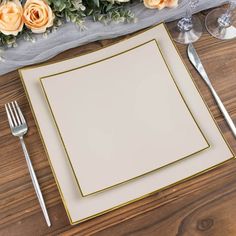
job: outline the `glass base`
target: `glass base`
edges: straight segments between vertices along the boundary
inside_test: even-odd
[[[211,11],[207,16],[205,22],[206,28],[209,33],[214,37],[223,40],[228,40],[236,38],[236,21],[234,20],[229,27],[220,27],[218,21],[219,17],[226,12],[226,10],[221,8]]]
[[[195,42],[201,37],[202,33],[202,25],[200,19],[196,16],[192,16],[192,22],[193,26],[191,30],[187,31],[181,31],[178,27],[176,22],[171,22],[168,26],[170,27],[168,27],[173,39],[177,42],[183,44],[187,44]]]

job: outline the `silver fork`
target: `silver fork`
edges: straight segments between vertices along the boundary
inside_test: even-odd
[[[28,127],[24,117],[16,101],[4,105],[6,106],[5,107],[10,127],[13,136],[19,137],[25,157],[30,174],[34,188],[40,204],[42,210],[46,221],[49,228],[51,224],[46,207],[40,188],[38,181],[31,162],[23,137],[27,132],[28,131]]]

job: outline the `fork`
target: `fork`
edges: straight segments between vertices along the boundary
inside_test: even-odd
[[[28,127],[25,119],[17,102],[15,101],[10,103],[5,104],[5,107],[9,123],[10,128],[13,136],[18,137],[20,140],[27,164],[32,181],[34,188],[40,204],[42,210],[46,221],[49,228],[51,224],[46,207],[40,188],[37,178],[26,147],[23,137],[27,132],[28,131]]]

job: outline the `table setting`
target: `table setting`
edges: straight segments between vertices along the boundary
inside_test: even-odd
[[[81,1],[75,2],[70,5],[57,4],[53,1],[29,0],[25,2],[10,1],[2,2],[0,6],[0,37],[2,45],[0,71],[2,129],[0,151],[3,161],[0,167],[2,174],[0,179],[1,193],[1,235],[103,235],[175,235],[176,227],[188,235],[196,235],[203,230],[218,236],[227,231],[232,235],[236,230],[229,214],[233,216],[234,194],[235,137],[236,131],[234,118],[235,102],[235,48],[236,31],[235,12],[236,4],[234,0],[205,7],[202,1],[195,0],[183,1],[145,1],[141,3],[97,3],[95,12],[93,6]],[[86,26],[86,13],[93,17],[92,29],[105,28],[101,33],[89,35],[89,30]],[[66,38],[61,34],[69,28],[81,33],[78,39]],[[20,25],[12,31],[7,29],[6,23],[14,19]],[[168,219],[176,221],[166,230],[157,220],[166,215],[163,225],[168,224]],[[139,14],[134,14],[138,6],[146,9]],[[142,30],[121,38],[109,39],[118,36],[137,31]],[[41,50],[26,56],[28,52],[37,47]],[[22,14],[22,22],[11,13]],[[48,62],[43,62],[63,51],[66,51]],[[185,226],[184,220],[192,220],[192,225]],[[227,220],[228,224],[219,231],[222,222]],[[63,18],[70,22],[59,25]],[[193,14],[203,9],[209,9],[203,13]],[[191,213],[191,209],[197,209],[199,214]],[[160,16],[152,19],[151,12]],[[59,36],[62,40],[59,48],[60,41],[55,41]],[[108,16],[100,9],[106,9]],[[112,28],[108,34],[103,33]]]

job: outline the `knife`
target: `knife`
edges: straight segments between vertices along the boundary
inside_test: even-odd
[[[197,53],[193,45],[189,43],[188,47],[187,52],[189,59],[195,68],[201,76],[207,85],[212,94],[215,99],[217,104],[218,104],[219,108],[221,111],[226,120],[226,121],[233,133],[235,138],[236,138],[236,128],[233,121],[230,116],[222,102],[212,85],[205,70]]]

